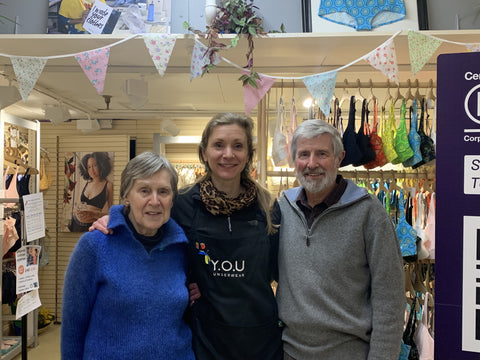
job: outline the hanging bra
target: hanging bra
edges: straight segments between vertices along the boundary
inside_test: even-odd
[[[409,144],[414,153],[412,157],[403,162],[403,166],[410,167],[422,161],[422,155],[420,149],[421,138],[417,131],[417,99],[415,99],[413,103],[413,108],[414,109],[410,108],[411,114],[411,118],[410,131],[408,137]]]
[[[419,126],[418,133],[421,139],[420,148],[422,156],[422,161],[415,165],[411,167],[414,169],[435,159],[436,155],[435,154],[435,146],[432,139],[425,134],[424,129],[424,119],[425,99],[423,98],[421,102],[421,113],[420,122]]]
[[[403,0],[394,0],[390,1],[376,0],[357,2],[346,0],[321,0],[319,8],[318,16],[326,20],[355,28],[357,30],[368,30],[404,19],[406,14],[405,5]]]
[[[382,149],[383,143],[382,145],[382,140],[378,133],[377,129],[378,125],[377,117],[378,109],[378,104],[376,99],[374,99],[373,118],[373,126],[370,135],[370,145],[375,154],[375,158],[370,162],[363,166],[367,169],[372,169],[376,167],[380,167],[386,164],[388,161]]]
[[[19,196],[29,195],[30,194],[29,185],[29,181],[31,176],[29,173],[30,168],[27,168],[24,174],[22,175],[18,175],[17,179],[17,189]]]
[[[355,129],[355,97],[351,95],[350,103],[348,123],[347,127],[345,130],[342,138],[345,151],[345,156],[340,165],[340,167],[352,164],[358,162],[362,158],[363,154],[357,144],[356,134]]]
[[[356,139],[357,145],[360,150],[362,157],[358,161],[353,163],[353,166],[360,166],[365,164],[375,159],[375,153],[370,145],[370,141],[369,130],[367,130],[368,125],[366,121],[369,111],[367,105],[367,100],[363,98],[362,107],[361,120],[361,124],[357,134],[356,135]]]
[[[425,212],[424,202],[426,201],[424,193],[418,193],[416,196],[417,199],[416,216],[415,224],[413,226],[417,234],[417,236],[420,240],[419,242],[419,246],[417,246],[418,259],[421,260],[425,259],[429,257],[429,251],[425,246],[425,242],[428,241],[428,236],[422,227],[422,217],[424,216]]]
[[[395,150],[398,156],[391,164],[398,164],[403,162],[412,157],[414,153],[409,144],[407,133],[405,118],[406,108],[404,99],[402,99],[402,103],[400,111],[400,123],[397,129],[396,128],[396,133],[394,143]],[[393,105],[393,101],[390,109],[392,113],[394,110]]]
[[[398,156],[395,150],[394,144],[395,130],[395,121],[394,114],[391,107],[388,119],[385,116],[385,109],[386,108],[382,107],[381,116],[381,120],[383,125],[382,140],[382,149],[389,163],[393,163]],[[393,107],[393,101],[392,104]]]
[[[425,247],[429,250],[429,259],[435,259],[435,202],[435,193],[432,193],[430,197],[429,207],[428,208],[427,223],[425,227],[425,232],[429,239],[425,242]]]
[[[428,302],[429,294],[428,292],[424,294],[424,303],[422,312],[421,321],[418,325],[416,330],[414,334],[414,338],[418,351],[420,360],[434,360],[434,340],[429,331],[428,326]]]
[[[400,190],[400,194],[398,208],[400,214],[399,217],[398,223],[396,227],[396,232],[400,245],[402,256],[406,261],[413,261],[417,260],[417,247],[416,243],[417,239],[417,234],[411,225],[407,222],[405,217],[404,200],[403,190]]]

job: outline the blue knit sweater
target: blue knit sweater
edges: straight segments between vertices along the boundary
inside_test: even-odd
[[[61,352],[63,360],[90,359],[100,360],[129,359],[169,359],[194,359],[191,344],[191,331],[183,319],[183,315],[188,305],[188,292],[186,286],[186,268],[185,247],[187,240],[181,228],[171,218],[164,226],[164,236],[161,242],[148,253],[140,242],[134,238],[122,214],[123,206],[113,206],[110,210],[110,218],[108,227],[114,230],[114,235],[105,235],[98,231],[84,233],[76,245],[66,272],[64,289],[61,340]]]

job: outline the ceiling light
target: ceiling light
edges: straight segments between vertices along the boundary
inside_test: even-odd
[[[65,105],[61,104],[59,105],[55,105],[46,107],[44,112],[45,118],[49,120],[55,125],[62,123],[70,119],[70,113],[68,109]]]
[[[148,84],[146,81],[137,79],[127,79],[126,81],[125,92],[129,99],[132,106],[136,109],[142,109],[145,105],[148,99]]]
[[[76,129],[81,130],[84,134],[96,131],[100,129],[100,124],[98,120],[89,118],[87,119],[80,119],[76,120]]]
[[[308,108],[307,109],[311,107],[313,103],[313,99],[310,97],[308,98],[306,98],[303,103],[304,108]]]
[[[176,136],[179,134],[180,130],[176,124],[171,120],[167,119],[168,120],[163,120],[161,123],[161,130],[168,133],[172,136]]]

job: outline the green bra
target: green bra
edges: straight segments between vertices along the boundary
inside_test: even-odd
[[[400,124],[396,130],[396,134],[394,140],[394,144],[395,150],[398,156],[391,164],[398,164],[403,162],[407,160],[412,157],[414,153],[409,144],[407,131],[405,118],[406,110],[405,100],[403,98],[400,113]],[[393,100],[390,108],[390,112],[393,113],[394,109]]]
[[[393,163],[398,156],[395,150],[394,145],[395,130],[394,121],[394,115],[391,111],[389,118],[385,120],[385,109],[386,108],[382,107],[381,114],[381,121],[383,129],[382,134],[382,149],[389,163]]]

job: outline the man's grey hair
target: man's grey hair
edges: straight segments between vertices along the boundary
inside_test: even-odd
[[[323,120],[318,119],[308,120],[301,123],[297,128],[294,133],[292,138],[292,142],[290,147],[290,151],[293,162],[296,158],[297,144],[298,140],[302,138],[310,139],[324,134],[326,133],[331,135],[333,144],[334,151],[334,155],[337,159],[341,155],[344,149],[342,138],[340,134],[337,129]]]

